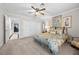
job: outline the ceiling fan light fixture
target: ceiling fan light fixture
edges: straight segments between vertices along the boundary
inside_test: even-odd
[[[35,13],[36,17],[37,16],[41,14],[38,12]]]
[[[45,4],[43,3],[41,3],[40,6],[40,8],[37,8],[33,6],[30,7],[34,10],[35,10],[35,16],[39,16],[37,15],[41,16],[39,15],[44,15],[44,10],[45,12],[46,8],[44,8]],[[41,7],[42,5],[43,7]]]
[[[36,12],[35,14],[36,16],[40,16],[44,15],[44,12]]]

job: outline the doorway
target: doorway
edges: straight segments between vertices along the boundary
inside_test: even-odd
[[[5,16],[5,43],[9,40],[18,39],[19,37],[19,20],[16,18],[8,16]]]

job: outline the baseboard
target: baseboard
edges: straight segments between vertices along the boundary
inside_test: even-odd
[[[18,39],[21,39],[33,37],[34,36],[30,36],[26,37],[21,37]]]

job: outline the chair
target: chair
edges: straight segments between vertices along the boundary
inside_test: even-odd
[[[71,40],[71,45],[75,46],[75,47],[79,48],[79,38],[75,37],[74,36],[72,42]]]

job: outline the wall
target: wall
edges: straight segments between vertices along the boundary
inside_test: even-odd
[[[20,26],[19,29],[20,27],[19,32],[19,37],[21,38],[31,36],[38,33],[42,32],[42,22],[40,18],[27,16],[27,17],[23,15],[20,15],[16,14],[16,15],[12,13],[8,14],[10,13],[6,14],[10,19],[10,20],[15,19],[13,22],[15,21],[19,23]],[[39,22],[39,20],[40,20],[40,21]]]
[[[4,12],[2,8],[2,4],[0,4],[0,47],[2,47],[4,42]]]
[[[78,28],[79,22],[79,9],[77,9],[70,12],[61,14],[64,16],[62,17],[71,16],[72,16],[72,24],[71,28],[68,28],[68,33],[74,37],[79,37],[79,26]]]
[[[2,12],[0,12],[0,48],[3,44],[4,40],[4,20]]]
[[[21,25],[21,33],[20,31],[21,35],[20,37],[22,37],[20,38],[31,36],[35,34],[41,33],[42,32],[42,28],[41,24],[43,23],[35,21],[32,20],[34,19],[30,20],[24,19],[26,20],[22,20]]]
[[[74,37],[79,37],[79,26],[78,28],[79,22],[79,8],[76,8],[74,9],[60,13],[53,15],[53,18],[55,16],[62,15],[62,18],[69,16],[72,16],[72,24],[71,28],[68,28],[68,33]]]

